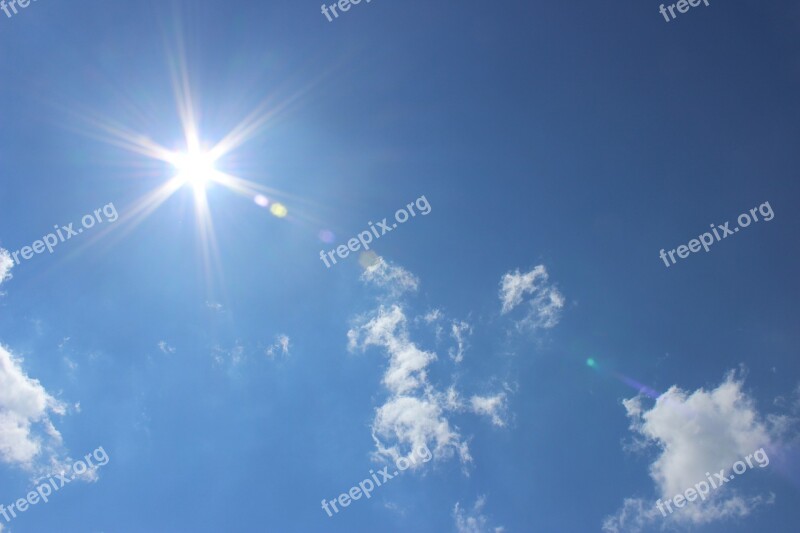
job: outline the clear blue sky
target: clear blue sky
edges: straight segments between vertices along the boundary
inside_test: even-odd
[[[7,507],[36,487],[34,480],[103,446],[110,462],[7,522],[0,516],[1,533],[300,532],[480,532],[795,531],[800,515],[798,323],[800,116],[800,9],[795,2],[709,1],[666,23],[656,2],[362,2],[329,23],[315,1],[273,0],[159,2],[38,0],[9,18],[0,10],[0,248],[12,255],[59,228],[112,204],[117,215],[15,265],[0,251],[0,505]],[[168,158],[187,150],[180,102],[195,116],[200,153],[237,131],[244,133],[215,163],[217,173],[205,188],[182,184]],[[771,460],[665,519],[653,506],[762,447]],[[334,249],[423,195],[431,207],[372,243],[373,256],[355,252],[326,269],[319,252]],[[424,443],[434,459],[418,465],[329,517],[321,506]],[[675,248],[767,201],[774,214],[666,268],[658,252]],[[176,183],[159,205],[142,200]]]

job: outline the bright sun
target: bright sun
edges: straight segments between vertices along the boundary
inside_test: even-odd
[[[190,185],[198,192],[204,191],[209,182],[213,181],[217,172],[214,165],[214,159],[210,154],[198,151],[188,152],[190,153],[179,154],[175,154],[172,164],[177,169],[178,173],[177,178],[184,184]]]

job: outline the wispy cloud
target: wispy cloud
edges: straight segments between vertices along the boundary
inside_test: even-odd
[[[516,323],[518,328],[531,330],[552,328],[558,324],[565,300],[561,293],[549,283],[549,276],[544,265],[539,265],[526,273],[521,273],[518,268],[513,272],[508,272],[501,278],[499,296],[502,305],[501,314],[507,314],[520,305],[528,295],[528,308],[525,316]]]
[[[470,400],[470,405],[471,409],[474,413],[490,417],[494,426],[502,427],[506,426],[505,413],[507,409],[507,400],[506,393],[503,392],[492,396],[472,396]]]
[[[459,502],[456,503],[453,510],[453,516],[455,523],[457,533],[501,533],[505,531],[504,526],[494,527],[488,525],[489,520],[488,517],[482,514],[486,501],[485,496],[480,496],[476,501],[472,508],[468,510],[461,507]]]
[[[206,301],[206,307],[211,310],[217,312],[221,311],[223,309],[223,305],[217,302]]]
[[[413,292],[417,290],[419,286],[419,282],[418,278],[403,268],[399,266],[391,264],[382,258],[378,258],[373,264],[365,269],[362,275],[362,280],[367,283],[387,291],[390,297],[396,297],[406,292]]]
[[[223,348],[219,345],[212,347],[212,355],[216,364],[221,365],[228,361],[235,366],[239,364],[244,360],[245,354],[245,348],[238,340],[233,347],[229,349]]]
[[[274,358],[279,356],[286,357],[289,355],[290,339],[286,334],[281,334],[276,336],[276,341],[265,350],[267,357]]]
[[[463,362],[464,355],[467,345],[465,337],[472,333],[472,327],[467,323],[463,321],[453,321],[451,328],[451,334],[457,345],[455,349],[450,348],[449,353],[450,357],[457,363]]]
[[[163,353],[168,355],[176,353],[176,349],[168,344],[167,342],[162,340],[163,341],[159,341],[158,346],[159,350]]]

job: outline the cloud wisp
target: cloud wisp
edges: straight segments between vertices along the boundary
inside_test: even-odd
[[[522,274],[518,268],[513,272],[508,272],[501,278],[499,296],[502,305],[501,314],[506,315],[525,302],[527,306],[525,315],[515,323],[518,329],[532,331],[540,329],[551,329],[559,323],[562,311],[565,305],[565,299],[558,289],[549,283],[549,275],[544,265],[538,265],[528,272]]]

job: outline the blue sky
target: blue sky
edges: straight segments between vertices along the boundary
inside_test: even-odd
[[[304,1],[58,2],[38,0],[9,18],[0,11],[0,251],[0,503],[6,508],[100,447],[109,459],[9,521],[0,514],[1,533],[52,531],[101,533],[239,531],[292,532],[511,532],[794,531],[798,520],[800,381],[798,370],[798,215],[800,11],[795,3],[709,2],[666,22],[654,2],[595,3],[363,1],[329,23],[317,3]],[[655,506],[762,448],[770,460],[700,499],[663,517]],[[329,517],[322,506],[423,446],[433,455]],[[418,214],[328,268],[319,258],[415,201]],[[658,257],[728,222],[737,232],[668,266]],[[83,231],[36,254],[36,241],[70,224]],[[754,208],[760,221],[738,228],[737,216]]]

